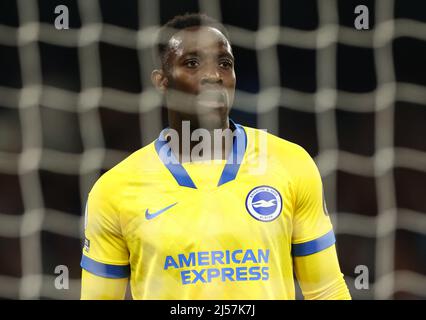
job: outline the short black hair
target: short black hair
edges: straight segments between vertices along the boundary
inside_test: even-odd
[[[181,30],[193,27],[197,27],[202,26],[212,27],[217,29],[225,36],[230,44],[230,40],[228,32],[222,23],[210,17],[205,14],[197,13],[186,13],[183,15],[177,15],[167,22],[160,28],[154,48],[154,61],[157,67],[158,66],[164,67],[167,59],[167,55],[169,47],[169,41],[173,36],[176,33]]]

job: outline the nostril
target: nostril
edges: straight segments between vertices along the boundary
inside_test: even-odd
[[[202,84],[219,84],[217,83],[221,84],[223,83],[223,79],[222,81],[221,77],[203,77],[201,81]]]

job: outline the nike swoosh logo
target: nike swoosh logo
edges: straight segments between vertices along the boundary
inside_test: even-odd
[[[145,213],[145,216],[147,220],[150,220],[156,217],[164,212],[177,204],[177,202],[175,203],[170,205],[158,211],[153,213],[149,213],[149,212],[148,208]]]

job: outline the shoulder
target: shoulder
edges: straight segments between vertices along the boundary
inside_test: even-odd
[[[95,183],[90,193],[99,192],[107,192],[110,194],[118,194],[120,189],[121,189],[130,181],[136,177],[143,175],[144,170],[146,170],[154,164],[156,159],[156,154],[154,144],[153,142],[134,152],[122,160],[99,177]]]
[[[267,144],[266,148],[268,153],[274,157],[278,157],[284,160],[293,160],[298,161],[302,160],[307,161],[311,161],[312,159],[308,152],[301,146],[295,143],[282,138],[263,130],[245,126],[243,126],[247,136],[248,143],[255,143],[259,148],[258,144],[266,142]],[[260,138],[263,134],[264,138]]]
[[[244,127],[247,135],[248,143],[249,148],[255,148],[257,156],[262,157],[261,153],[265,153],[269,164],[273,165],[274,169],[276,172],[280,171],[285,172],[296,181],[305,181],[319,178],[319,172],[316,164],[310,155],[302,146],[259,129]]]

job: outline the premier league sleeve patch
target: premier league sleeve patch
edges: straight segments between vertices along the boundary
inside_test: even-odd
[[[89,252],[90,248],[90,240],[86,238],[84,240],[84,250],[87,252]]]
[[[268,186],[258,186],[250,191],[247,196],[246,201],[246,208],[249,213],[257,220],[267,222],[275,220],[280,214],[282,210],[282,198],[279,192],[275,188]]]

